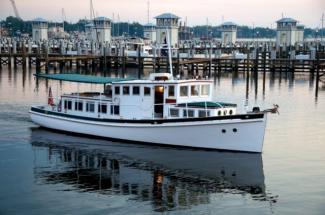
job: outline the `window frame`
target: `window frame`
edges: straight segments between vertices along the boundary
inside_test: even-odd
[[[151,87],[147,87],[145,85],[143,89],[144,95],[145,96],[151,96]],[[149,89],[149,95],[147,92],[146,94],[146,89]]]
[[[140,86],[132,86],[132,95],[136,95],[136,96],[140,95]],[[137,88],[138,88],[138,93],[136,94],[134,93],[134,89]]]
[[[120,86],[114,86],[114,95],[120,95],[121,91]],[[115,90],[118,89],[118,91]]]
[[[183,85],[182,87],[182,84],[179,88],[180,97],[188,97],[189,95],[189,86],[187,85]],[[186,95],[182,95],[183,91],[182,93],[182,88],[186,88]]]

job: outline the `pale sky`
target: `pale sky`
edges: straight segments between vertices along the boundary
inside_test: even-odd
[[[240,25],[259,26],[270,27],[271,23],[275,28],[275,21],[281,18],[282,14],[286,17],[290,17],[309,27],[320,27],[322,13],[325,13],[325,0],[272,0],[268,1],[262,0],[168,0],[150,0],[150,22],[155,22],[153,17],[166,12],[170,12],[181,17],[181,21],[185,21],[186,17],[188,25],[205,25],[208,19],[210,25],[219,25],[223,21],[232,21]],[[65,10],[67,21],[74,22],[85,17],[89,18],[90,10],[90,0],[15,0],[20,16],[25,20],[30,20],[39,17],[52,21],[62,21],[62,7]],[[115,21],[119,15],[120,21],[136,21],[145,24],[147,21],[147,4],[148,0],[93,0],[95,13],[99,16],[105,16],[112,19],[115,13]],[[12,6],[9,0],[0,0],[0,20],[10,15],[15,15]]]

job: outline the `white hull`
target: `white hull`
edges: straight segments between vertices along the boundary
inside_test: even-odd
[[[193,147],[229,150],[253,152],[262,152],[263,141],[264,137],[266,121],[266,113],[263,118],[255,119],[236,119],[218,120],[198,121],[178,122],[157,124],[143,123],[130,123],[106,122],[69,118],[68,117],[52,115],[30,111],[32,121],[39,125],[47,128],[59,130],[67,132],[71,132],[108,138],[133,141],[145,142],[153,144],[162,144],[178,146]],[[222,131],[223,129],[227,131],[224,134]],[[235,133],[233,129],[237,129]]]

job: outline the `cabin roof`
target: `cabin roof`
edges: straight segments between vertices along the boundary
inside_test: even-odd
[[[62,81],[79,82],[84,83],[103,84],[108,84],[112,83],[125,81],[134,80],[133,78],[118,78],[106,77],[90,75],[86,75],[71,73],[62,73],[60,74],[33,74],[37,77],[48,79],[58,80]]]

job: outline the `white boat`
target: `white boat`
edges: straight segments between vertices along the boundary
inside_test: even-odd
[[[236,105],[222,102],[212,102],[212,80],[176,80],[168,73],[155,73],[150,75],[149,80],[139,80],[90,76],[75,74],[38,74],[38,78],[104,84],[104,92],[79,92],[61,95],[60,99],[55,104],[50,96],[48,105],[35,106],[31,107],[30,114],[32,121],[43,127],[62,131],[96,136],[118,140],[155,144],[177,146],[252,152],[262,152],[266,121],[266,113],[258,110],[249,113],[237,114]]]

